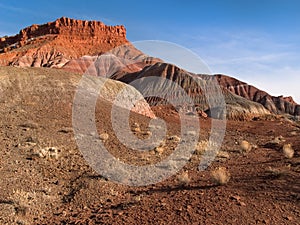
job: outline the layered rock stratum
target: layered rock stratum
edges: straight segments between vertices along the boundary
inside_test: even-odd
[[[208,75],[191,73],[171,64],[158,62],[156,64],[145,67],[143,70],[132,73],[128,73],[122,76],[117,73],[111,77],[116,77],[121,81],[133,85],[145,95],[150,96],[146,98],[150,105],[168,104],[168,101],[175,103],[178,109],[185,108],[185,110],[196,110],[199,114],[206,113],[213,117],[220,118],[224,113],[228,119],[241,120],[251,119],[255,117],[270,114],[262,105],[239,96],[218,85],[217,81],[214,76]],[[151,95],[157,93],[160,97],[153,96]],[[213,108],[216,115],[211,115]],[[158,79],[153,79],[150,77],[158,77]],[[185,91],[181,92],[181,87]],[[184,100],[178,102],[178,99]],[[186,92],[188,96],[184,96]],[[188,101],[190,97],[192,101]]]
[[[300,106],[294,101],[292,97],[276,96],[272,96],[266,92],[246,83],[229,76],[219,74],[215,76],[221,86],[233,93],[242,97],[249,100],[262,104],[266,109],[275,114],[288,114],[296,116],[300,116]]]
[[[101,22],[97,21],[89,21],[77,20],[63,17],[61,18],[43,25],[33,25],[21,30],[17,35],[9,37],[2,37],[0,41],[0,64],[25,67],[52,67],[61,68],[72,59],[76,59],[86,55],[97,55],[108,51],[118,46],[129,43],[126,37],[126,31],[125,27],[121,25],[117,26],[108,26]]]

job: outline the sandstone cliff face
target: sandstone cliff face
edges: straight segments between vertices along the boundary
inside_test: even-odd
[[[288,114],[296,116],[300,116],[299,111],[300,106],[291,98],[293,97],[289,97],[277,96],[279,97],[272,96],[265,92],[255,87],[231,77],[223,75],[215,75],[216,78],[221,86],[233,93],[247,99],[261,104],[267,109],[271,112],[275,114]]]
[[[88,21],[76,20],[63,17],[52,22],[42,25],[33,25],[20,31],[20,33],[14,36],[0,39],[0,65],[28,66],[33,67],[56,67],[60,68],[72,59],[87,55],[97,55],[110,50],[118,46],[128,43],[126,36],[126,29],[122,26],[105,26],[102,22],[94,21]]]
[[[132,73],[128,73],[123,76],[118,76],[118,80],[132,85],[142,93],[152,97],[145,97],[150,105],[168,104],[168,101],[164,100],[164,98],[175,103],[174,107],[178,109],[184,108],[193,110],[194,109],[200,113],[204,111],[210,116],[216,118],[221,118],[226,114],[227,119],[242,120],[246,120],[271,113],[262,106],[262,105],[236,95],[224,88],[218,86],[218,84],[214,77],[209,75],[201,75],[190,73],[173,65],[161,62],[148,66],[140,71]],[[156,77],[164,79],[147,80],[146,77]],[[185,94],[177,88],[176,85],[180,86],[185,92]],[[193,101],[189,103],[189,97]],[[188,98],[185,95],[187,92]]]

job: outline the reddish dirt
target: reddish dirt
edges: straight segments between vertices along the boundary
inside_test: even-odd
[[[177,174],[157,184],[141,187],[133,187],[111,182],[95,172],[85,161],[75,142],[72,126],[72,107],[75,88],[81,76],[44,69],[46,70],[30,70],[31,75],[18,73],[18,76],[3,76],[1,82],[0,155],[0,224],[273,224],[299,224],[300,216],[300,139],[299,141],[300,125],[282,117],[272,117],[254,121],[227,121],[226,133],[221,150],[229,154],[225,157],[219,157],[204,171],[198,171],[197,167],[201,156],[192,158],[182,171],[187,171],[191,180],[184,185],[178,183]],[[127,149],[116,139],[111,129],[110,116],[110,103],[99,99],[96,109],[96,119],[99,133],[106,131],[109,135],[106,145],[111,153],[120,156],[121,160],[135,164],[152,163],[160,160],[172,151],[177,144],[172,141],[166,141],[166,153],[161,155],[153,154],[139,155]],[[168,135],[179,134],[178,116],[169,108],[155,108],[154,112],[168,123]],[[231,178],[227,184],[219,186],[212,182],[210,174],[213,169],[220,166],[226,167],[231,174]],[[139,123],[142,131],[137,134],[139,138],[145,138],[143,131],[147,130],[148,118],[131,113],[130,124]],[[58,149],[58,158],[42,158],[36,154],[47,147],[54,147]],[[201,140],[206,139],[209,133],[211,121],[207,118],[200,118]],[[283,143],[291,143],[295,151],[294,157],[288,160],[284,157],[281,151]],[[237,143],[242,140],[246,140],[257,147],[246,153],[241,153]],[[280,140],[276,144],[273,140],[280,136]],[[120,108],[120,114],[124,112]]]

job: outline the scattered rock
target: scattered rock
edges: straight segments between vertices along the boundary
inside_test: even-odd
[[[71,127],[66,127],[61,129],[57,132],[66,133],[72,133],[73,132],[73,128]]]
[[[180,137],[176,136],[178,135],[172,135],[174,136],[169,136],[168,139],[169,140],[176,142],[179,142],[181,140]]]
[[[40,149],[38,155],[40,155],[38,156],[42,158],[53,159],[58,159],[59,154],[59,150],[55,147],[48,147]]]
[[[224,151],[219,151],[217,155],[218,158],[222,158],[226,159],[230,158],[230,156],[228,152]]]
[[[283,136],[280,135],[280,136],[275,137],[274,140],[273,140],[269,142],[275,144],[279,144],[286,141],[285,140],[283,137]]]
[[[230,198],[236,201],[237,204],[241,206],[246,206],[246,204],[242,201],[240,196],[231,196]]]
[[[38,124],[34,122],[30,121],[25,123],[20,125],[20,127],[32,129],[37,129],[38,128]]]

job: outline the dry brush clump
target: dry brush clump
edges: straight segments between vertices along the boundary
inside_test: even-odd
[[[294,149],[293,149],[291,144],[284,144],[282,150],[283,153],[285,157],[289,159],[292,158],[293,158],[294,154]]]
[[[283,142],[285,142],[285,141],[284,137],[280,135],[280,136],[275,137],[274,139],[270,141],[270,143],[275,144],[279,144]]]
[[[187,171],[184,171],[184,172],[178,175],[177,178],[178,181],[180,185],[188,185],[190,182],[191,181],[189,175]]]
[[[151,136],[152,134],[152,132],[150,131],[147,131],[143,132],[143,135],[147,136]]]
[[[162,155],[164,152],[164,147],[163,146],[162,146],[155,147],[155,151],[154,149],[155,153],[157,153],[158,155]]]
[[[15,210],[15,214],[14,219],[17,224],[34,224],[34,218],[38,219],[42,218],[44,213],[48,211],[56,205],[61,199],[53,193],[50,188],[46,188],[42,191],[36,191],[32,190],[28,191],[20,189],[13,189],[9,197]]]
[[[287,175],[288,171],[287,169],[283,169],[271,167],[269,166],[266,170],[266,172],[269,176],[277,178]]]
[[[132,126],[132,131],[137,133],[141,132],[141,129],[139,124],[135,122]]]
[[[173,136],[169,136],[168,139],[169,140],[176,142],[180,142],[181,139],[179,139],[181,138],[176,135],[171,135]]]
[[[167,148],[165,140],[162,140],[164,141],[160,141],[162,142],[158,144],[159,145],[154,148],[154,153],[160,155],[162,155],[165,151]]]
[[[109,134],[105,133],[101,133],[99,136],[100,140],[105,141],[109,139]]]
[[[211,172],[211,176],[214,183],[218,185],[224,185],[228,183],[230,179],[230,175],[229,171],[225,168],[223,167],[219,167],[217,168]]]
[[[246,153],[250,151],[251,151],[252,147],[252,146],[248,141],[244,140],[240,142],[240,148],[241,152]]]
[[[136,133],[142,132],[141,131],[140,127],[134,127],[133,126],[132,131]]]
[[[40,158],[53,159],[58,159],[59,155],[59,150],[55,147],[48,147],[40,149],[38,155]]]
[[[208,141],[204,140],[200,141],[199,141],[195,149],[194,154],[197,155],[202,155],[205,151],[208,145]]]
[[[219,151],[217,155],[218,158],[221,159],[229,159],[230,157],[229,153],[225,151]]]

